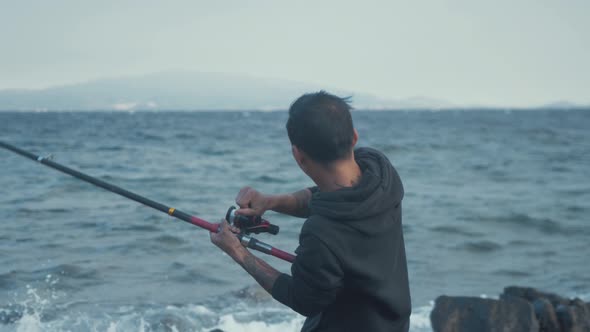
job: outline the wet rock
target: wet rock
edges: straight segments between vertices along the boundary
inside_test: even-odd
[[[431,319],[433,330],[442,332],[451,331],[530,331],[553,332],[590,332],[590,304],[578,299],[569,299],[553,293],[544,292],[533,288],[512,286],[505,288],[499,300],[493,300],[470,297],[454,297],[442,296],[437,299],[435,307],[431,314]]]
[[[540,325],[540,331],[553,332],[553,331],[574,332],[590,331],[590,305],[578,299],[571,300],[552,293],[543,292],[533,288],[512,286],[504,289],[504,292],[500,298],[513,297],[518,297],[526,300],[533,304],[535,309],[535,313]]]
[[[590,331],[590,304],[589,304],[577,299],[571,301],[570,305],[558,305],[555,309],[557,318],[559,322],[562,331],[567,332],[585,332]]]
[[[535,316],[534,310],[532,305],[523,299],[516,297],[507,297],[501,300],[486,299],[474,297],[457,297],[441,296],[435,300],[435,306],[430,316],[433,330],[437,332],[486,331],[510,331],[535,332],[539,330],[539,326]]]
[[[534,288],[526,287],[511,286],[505,288],[503,293],[500,297],[508,296],[512,296],[522,298],[526,300],[531,303],[538,299],[545,299],[549,301],[555,307],[559,304],[569,305],[570,300],[568,299],[552,293],[540,291]]]
[[[561,330],[565,331],[569,331],[572,329],[573,325],[573,315],[569,307],[569,306],[560,304],[555,309],[558,320]]]
[[[532,304],[533,305],[536,317],[539,323],[540,331],[547,332],[560,332],[561,328],[554,308],[550,301],[546,299],[535,299]]]

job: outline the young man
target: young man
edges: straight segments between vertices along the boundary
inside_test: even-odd
[[[290,107],[287,128],[294,158],[301,169],[314,181],[317,186],[286,195],[266,195],[247,187],[239,192],[236,201],[240,208],[237,213],[245,215],[262,215],[267,209],[307,219],[301,231],[297,257],[291,268],[291,275],[282,274],[243,247],[234,234],[235,230],[223,221],[219,233],[211,233],[211,240],[237,262],[266,290],[277,300],[303,315],[308,317],[301,331],[408,331],[411,308],[404,243],[402,231],[401,202],[404,193],[401,181],[395,169],[382,153],[368,148],[353,149],[359,136],[353,127],[349,104],[346,100],[322,91],[301,96]]]

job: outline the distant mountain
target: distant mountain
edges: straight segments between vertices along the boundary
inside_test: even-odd
[[[244,75],[196,72],[165,72],[147,75],[113,79],[103,79],[82,83],[36,90],[0,90],[0,111],[41,110],[81,110],[85,111],[96,110],[264,110],[287,109],[293,99],[304,93],[324,89],[340,95],[351,95],[356,109],[424,109],[453,107],[447,102],[433,99],[418,97],[401,100],[389,100],[367,94],[345,91],[285,80],[258,78]]]
[[[589,108],[590,106],[590,105],[585,105],[577,104],[567,101],[559,100],[561,101],[557,101],[543,105],[538,108],[543,109],[560,109],[564,110],[573,109],[578,109]]]

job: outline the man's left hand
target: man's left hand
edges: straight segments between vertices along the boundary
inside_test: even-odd
[[[219,231],[216,233],[211,232],[210,235],[211,242],[217,246],[230,256],[235,259],[240,251],[245,249],[240,242],[236,235],[240,232],[238,228],[231,226],[226,220],[222,220],[222,221],[219,225]]]
[[[223,220],[219,225],[219,231],[216,233],[210,232],[211,241],[225,252],[247,271],[265,290],[271,293],[274,284],[281,273],[259,258],[251,254],[240,242],[235,233],[240,231],[236,228],[230,226],[227,221]]]

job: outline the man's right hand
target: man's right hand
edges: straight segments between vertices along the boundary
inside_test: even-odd
[[[240,208],[235,211],[237,214],[247,216],[261,216],[268,210],[272,209],[272,203],[271,196],[265,195],[250,187],[243,187],[239,192],[236,198],[236,203]]]

